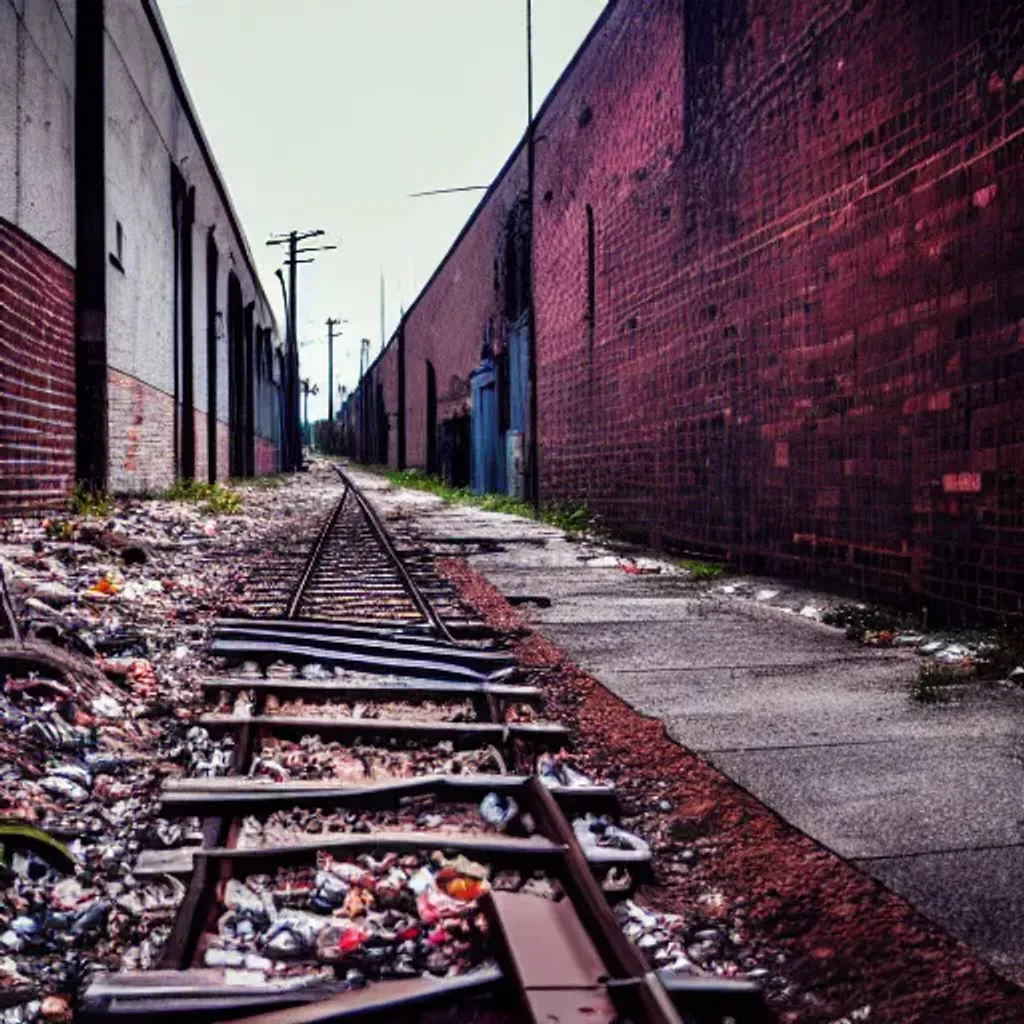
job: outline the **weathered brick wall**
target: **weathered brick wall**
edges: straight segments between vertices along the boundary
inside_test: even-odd
[[[228,423],[218,420],[216,425],[217,435],[217,481],[226,482],[230,477],[230,466],[229,462],[230,448],[230,428]]]
[[[256,437],[256,473],[260,475],[277,473],[279,467],[277,446],[265,438]]]
[[[113,492],[157,493],[166,489],[175,481],[174,450],[168,439],[174,438],[174,403],[173,396],[112,368],[108,373],[109,460],[108,488]]]
[[[613,527],[670,548],[723,553],[750,565],[826,577],[874,596],[926,606],[934,614],[1021,612],[1024,601],[1024,181],[1024,1],[957,5],[944,0],[726,0],[712,5],[664,0],[618,0],[546,108],[537,131],[535,270],[542,498],[584,498]],[[526,179],[521,152],[412,310],[406,324],[407,462],[425,464],[426,359],[438,372],[439,421],[463,405],[488,321],[500,345],[505,326],[499,289],[505,217]]]
[[[0,218],[0,514],[13,514],[64,501],[74,485],[75,439],[74,332],[75,303],[75,274],[69,267],[12,225]]]
[[[205,411],[196,410],[194,417],[195,429],[195,480],[206,482],[208,476],[208,430],[209,418]]]
[[[585,496],[613,525],[677,547],[715,550],[778,568],[826,575],[874,594],[925,604],[937,612],[964,609],[1019,611],[1024,599],[1024,345],[1024,206],[1021,176],[1024,117],[1024,4],[974,5],[910,2],[803,3],[732,0],[716,5],[624,4],[649,14],[647,37],[642,17],[597,41],[602,66],[618,69],[588,123],[606,156],[576,153],[539,173],[555,179],[555,200],[536,211],[542,489],[548,497]],[[584,317],[584,202],[595,209],[598,279],[594,343]],[[651,107],[650,87],[670,95],[681,38],[684,109],[674,128]],[[652,167],[651,128],[675,148],[671,166]],[[633,176],[605,167],[609,155],[633,160]]]
[[[525,157],[519,155],[459,243],[451,259],[442,265],[405,320],[405,339],[407,466],[423,468],[426,464],[427,360],[433,364],[436,378],[438,423],[469,411],[470,394],[469,375],[479,362],[485,334],[489,326],[494,344],[499,347],[505,339],[503,276],[504,229],[507,215],[525,186]],[[397,357],[393,369],[397,377]]]

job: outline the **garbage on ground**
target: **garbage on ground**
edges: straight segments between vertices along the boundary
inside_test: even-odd
[[[585,853],[595,850],[607,849],[633,852],[648,857],[651,851],[647,843],[638,836],[619,827],[605,816],[597,817],[589,813],[573,821],[573,827],[577,840]]]
[[[278,781],[334,779],[345,782],[380,781],[411,778],[426,774],[471,774],[506,773],[506,767],[499,752],[494,747],[457,751],[450,741],[418,746],[410,744],[404,748],[397,742],[389,747],[360,744],[346,745],[308,733],[296,742],[272,736],[264,739],[250,771],[251,776],[271,777]]]
[[[365,810],[295,807],[273,811],[264,817],[250,816],[244,819],[238,835],[238,848],[276,847],[323,842],[333,836],[368,834],[383,832],[450,832],[465,835],[483,835],[505,830],[519,816],[515,800],[491,792],[478,808],[435,798],[432,794],[403,797],[394,809]],[[521,827],[520,832],[530,832],[527,828]]]
[[[493,887],[554,899],[561,895],[557,884],[542,876],[525,879],[517,872],[501,872],[492,879],[489,867],[461,855],[450,859],[438,851],[428,856],[389,852],[378,858],[368,855],[340,861],[321,851],[315,867],[281,867],[273,875],[251,874],[242,879],[232,877],[224,885],[215,929],[203,935],[203,962],[208,967],[241,967],[269,978],[320,971],[327,964],[354,989],[379,979],[411,977],[429,974],[445,978],[460,975],[492,957],[487,923],[476,904]]]
[[[537,757],[536,768],[536,773],[542,783],[550,788],[559,786],[574,787],[581,787],[593,785],[593,781],[586,775],[573,768],[568,762],[568,757],[563,751],[556,755],[546,752]]]
[[[5,674],[0,677],[0,1016],[2,1023],[72,1020],[80,990],[93,970],[154,968],[184,893],[182,882],[169,876],[142,879],[132,872],[139,854],[195,841],[194,822],[163,822],[158,816],[158,795],[168,777],[227,775],[234,756],[234,737],[214,738],[192,723],[204,703],[200,682],[210,671],[204,655],[210,624],[226,596],[242,582],[241,562],[225,553],[254,543],[278,526],[275,496],[254,496],[251,514],[225,518],[210,537],[205,518],[193,504],[156,500],[114,501],[104,517],[63,514],[37,518],[4,519],[0,527],[0,560],[24,643],[6,640]],[[314,523],[333,498],[315,483],[292,497]]]

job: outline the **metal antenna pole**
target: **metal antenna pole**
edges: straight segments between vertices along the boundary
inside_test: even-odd
[[[539,512],[540,504],[537,425],[538,421],[537,400],[537,347],[534,293],[534,236],[535,146],[533,84],[532,9],[532,0],[526,0],[527,86],[528,112],[527,143],[527,195],[529,232],[528,243],[528,348],[530,408],[529,413],[530,441],[529,480],[531,496],[535,511]]]
[[[301,468],[302,454],[301,387],[299,377],[299,360],[297,334],[297,264],[314,262],[312,257],[300,258],[299,254],[334,249],[336,245],[317,246],[298,248],[298,242],[324,235],[323,228],[307,231],[291,231],[286,234],[274,235],[268,240],[267,245],[288,245],[289,287],[286,308],[285,410],[284,441],[285,453],[284,468],[292,472]]]
[[[334,318],[328,318],[326,322],[328,330],[328,381],[327,385],[328,403],[328,422],[333,424],[334,418],[334,373],[333,360],[334,326],[340,324],[341,320]]]

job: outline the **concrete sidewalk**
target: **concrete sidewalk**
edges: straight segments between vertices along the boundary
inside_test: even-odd
[[[359,482],[400,534],[407,530],[418,542],[455,555],[480,549],[442,543],[446,537],[489,537],[506,542],[500,551],[468,555],[471,565],[507,596],[550,599],[532,613],[538,630],[635,709],[663,720],[674,739],[703,756],[794,825],[900,893],[1015,981],[1024,980],[1024,692],[1003,686],[974,685],[953,705],[921,705],[909,696],[920,658],[910,651],[865,649],[799,612],[827,600],[811,590],[776,581],[728,579],[729,594],[718,584],[696,584],[666,563],[658,575],[630,575],[607,549],[568,541],[560,531],[527,520],[444,504],[429,494],[392,489],[378,476],[356,471]]]

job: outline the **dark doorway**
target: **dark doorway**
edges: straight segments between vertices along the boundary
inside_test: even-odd
[[[217,398],[218,376],[217,325],[217,285],[219,256],[211,228],[207,237],[206,256],[207,308],[206,338],[207,352],[207,402],[208,406],[207,429],[207,455],[208,479],[212,484],[217,478]]]
[[[432,363],[427,360],[426,365],[426,467],[428,474],[432,475],[438,473],[437,444],[437,397],[436,374]]]
[[[378,382],[376,388],[376,406],[377,428],[376,432],[377,448],[376,462],[387,466],[389,458],[389,433],[390,425],[385,400],[383,384]]]
[[[447,485],[458,488],[467,487],[470,483],[470,441],[471,431],[469,414],[465,414],[445,421],[439,427],[439,456],[441,476]]]
[[[245,385],[244,332],[244,315],[241,289],[237,278],[232,271],[228,279],[228,302],[229,432],[229,474],[233,477],[242,476],[244,471],[244,398]]]
[[[254,422],[255,408],[254,394],[255,382],[255,333],[258,329],[254,323],[254,310],[255,302],[251,302],[245,307],[244,318],[244,392],[242,413],[244,426],[243,431],[242,475],[249,477],[255,475],[255,426]]]
[[[179,475],[186,479],[195,479],[195,416],[193,322],[193,228],[195,216],[195,187],[188,189],[185,197],[181,227],[181,334],[182,350],[181,365],[182,379],[181,402],[182,409],[180,462]]]

